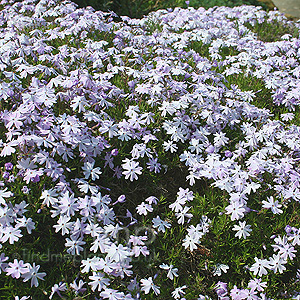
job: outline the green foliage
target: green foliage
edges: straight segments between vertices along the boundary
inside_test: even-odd
[[[245,24],[247,28],[248,28],[253,32],[257,34],[257,38],[262,41],[265,42],[272,42],[279,41],[283,35],[288,34],[292,36],[294,38],[298,38],[299,34],[299,32],[296,26],[292,24],[287,25],[277,21],[273,21],[271,22],[263,21],[265,22],[261,23],[256,22],[254,26],[248,23]]]

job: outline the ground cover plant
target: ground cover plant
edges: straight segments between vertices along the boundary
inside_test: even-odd
[[[0,30],[0,169],[0,299],[7,299],[215,299],[300,299],[300,264],[298,252],[300,243],[299,192],[300,129],[299,125],[300,81],[300,54],[299,23],[289,21],[277,11],[267,12],[255,6],[174,9],[158,10],[141,19],[133,19],[95,10],[90,7],[79,9],[70,1],[27,1],[20,2],[1,1]],[[267,39],[262,33],[265,27],[268,33]]]
[[[119,0],[75,0],[74,2],[78,4],[81,7],[92,6],[95,10],[109,11],[113,11],[119,15],[126,15],[132,18],[140,18],[149,13],[160,9],[180,7],[183,8],[187,8],[188,6],[196,8],[203,7],[207,9],[211,7],[218,6],[223,6],[230,7],[243,5],[247,5],[262,6],[264,10],[274,9],[274,4],[270,1],[248,0],[191,0],[189,1],[183,0]]]

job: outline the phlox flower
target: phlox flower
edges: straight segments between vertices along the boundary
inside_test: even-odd
[[[4,190],[0,190],[0,204],[4,204],[3,205],[6,203],[5,198],[8,198],[13,196],[13,193],[9,191],[8,192],[6,187]]]
[[[51,177],[53,180],[54,181],[59,178],[64,176],[63,175],[64,169],[60,166],[62,165],[54,161],[51,161],[51,163],[48,168],[44,170],[47,176]]]
[[[190,146],[188,148],[193,154],[194,152],[198,155],[202,152],[203,148],[203,144],[201,143],[199,139],[193,138],[190,141]]]
[[[117,300],[126,299],[124,298],[124,294],[123,292],[119,292],[116,290],[108,288],[105,288],[104,291],[101,292],[100,295],[103,299],[113,300]]]
[[[278,272],[282,274],[285,269],[286,271],[286,267],[283,265],[287,264],[287,261],[280,256],[280,254],[273,254],[273,257],[270,257],[269,260],[271,270],[273,270],[275,274],[276,273]]]
[[[94,207],[95,205],[94,201],[90,197],[86,195],[84,198],[79,198],[79,204],[78,209],[79,207],[80,213],[81,215],[86,217],[89,218],[94,215],[94,214],[96,211]]]
[[[216,146],[217,147],[225,146],[228,142],[229,140],[230,139],[226,137],[225,133],[221,132],[217,133],[214,134],[214,143]]]
[[[13,148],[18,145],[18,142],[14,140],[12,141],[11,141],[7,143],[2,143],[2,146],[0,142],[0,147],[3,147],[2,152],[1,150],[0,156],[4,157],[9,156],[13,153],[17,152],[16,151],[16,148]]]
[[[53,225],[54,229],[55,227],[55,232],[58,232],[60,230],[62,231],[62,235],[68,234],[69,232],[69,228],[70,230],[74,223],[75,222],[69,222],[71,218],[69,216],[65,215],[61,215],[59,218],[58,223],[57,225]]]
[[[71,216],[75,215],[75,212],[78,211],[78,202],[77,204],[78,199],[74,197],[74,194],[69,195],[69,191],[67,191],[58,199],[60,200],[59,203],[60,203],[59,208],[62,214],[67,214],[65,215]]]
[[[175,215],[177,218],[178,224],[184,224],[185,220],[185,218],[189,218],[190,219],[194,216],[190,213],[188,213],[188,212],[190,208],[191,207],[184,207],[183,210],[182,210],[177,213],[175,213]]]
[[[283,113],[285,114],[281,114],[281,119],[284,121],[289,121],[294,119],[294,114],[292,113]]]
[[[112,121],[107,120],[102,122],[102,126],[99,129],[100,132],[103,133],[108,132],[108,134],[109,138],[113,138],[113,137],[118,135],[118,126],[117,124],[113,124],[113,121]]]
[[[261,277],[262,275],[266,275],[268,273],[267,269],[271,269],[270,262],[268,260],[264,259],[258,259],[256,256],[255,258],[255,263],[251,266],[250,271],[254,273],[254,275],[257,275]]]
[[[154,284],[152,277],[147,278],[149,279],[141,279],[141,290],[145,292],[145,294],[147,294],[149,293],[152,288],[155,294],[156,295],[160,294],[160,287],[159,287],[155,285]]]
[[[47,206],[48,207],[53,204],[57,203],[58,199],[56,198],[58,195],[55,189],[50,189],[48,190],[43,190],[41,195],[40,198],[41,199],[43,200],[42,204]]]
[[[178,212],[183,210],[183,205],[185,205],[186,201],[185,199],[178,199],[178,198],[174,201],[176,202],[174,202],[169,205],[169,209],[170,208],[177,213]]]
[[[36,170],[32,169],[27,169],[25,172],[24,177],[24,181],[28,184],[31,180],[32,182],[36,182],[40,181],[40,178],[43,174],[43,169]]]
[[[38,273],[38,271],[40,267],[40,265],[35,266],[35,263],[33,263],[33,266],[29,265],[29,271],[23,274],[22,273],[23,281],[25,282],[29,280],[31,280],[31,287],[34,285],[36,287],[39,285],[38,280],[38,279],[43,280],[46,275],[46,273],[44,272]]]
[[[107,236],[111,236],[112,238],[116,239],[117,237],[118,232],[122,229],[119,225],[120,224],[114,224],[116,225],[110,224],[105,226],[104,227],[104,232]]]
[[[293,246],[287,243],[283,245],[278,249],[281,257],[282,258],[285,260],[286,260],[289,258],[291,260],[293,260],[295,256],[296,257],[295,253],[297,252]],[[275,249],[276,251],[276,248]]]
[[[105,253],[107,248],[110,247],[111,243],[109,239],[105,235],[101,234],[97,234],[96,237],[96,239],[92,242],[92,246],[90,247],[90,251],[93,251],[95,254],[98,250],[98,249],[102,252],[100,253]]]
[[[158,158],[150,158],[148,163],[147,164],[148,167],[147,168],[152,172],[154,171],[155,173],[159,173],[161,169],[161,165],[162,164],[158,163]]]
[[[86,111],[85,107],[88,106],[88,103],[84,96],[76,96],[71,102],[71,103],[70,107],[75,111],[77,108],[79,113],[84,112]]]
[[[83,167],[82,168],[83,172],[85,176],[85,179],[88,179],[91,175],[91,178],[93,181],[97,179],[99,179],[99,175],[102,174],[100,167],[98,167],[94,168],[94,162],[85,162]]]
[[[91,280],[88,284],[90,285],[92,290],[95,291],[97,288],[99,292],[104,289],[109,285],[110,280],[107,278],[104,277],[106,276],[102,273],[98,271],[97,272],[93,272],[93,275],[89,276],[90,281]]]
[[[131,244],[136,245],[145,245],[145,242],[143,242],[147,240],[147,236],[139,236],[131,235],[128,241],[129,244],[133,243]]]
[[[179,299],[185,294],[184,289],[185,289],[188,287],[185,285],[180,287],[175,288],[175,289],[171,294],[174,299],[177,300]]]
[[[172,153],[176,152],[178,148],[176,144],[171,140],[167,141],[164,141],[163,146],[165,151],[170,151]]]
[[[120,243],[117,247],[114,243],[104,251],[107,253],[107,257],[116,262],[118,262],[122,261],[132,255],[131,254],[129,247],[125,247],[121,244]]]
[[[145,201],[149,203],[149,205],[155,204],[156,205],[158,201],[158,200],[155,196],[151,196],[145,199]]]
[[[5,207],[0,206],[0,224],[4,225],[11,224],[9,223],[13,222],[14,213],[12,209],[7,206]],[[0,231],[0,241],[3,234],[3,229],[1,233]]]
[[[21,234],[21,230],[17,229],[19,228],[15,228],[12,226],[8,226],[4,228],[3,227],[2,234],[3,234],[0,240],[2,243],[7,242],[5,241],[9,240],[9,243],[12,244],[16,241],[18,241],[23,235]]]
[[[152,157],[151,150],[150,148],[147,148],[146,144],[138,144],[136,143],[133,147],[131,153],[133,159],[137,159],[141,157],[143,158],[146,154],[146,156],[151,158]],[[151,163],[151,160],[150,161]],[[157,160],[156,161],[157,163]]]
[[[222,272],[227,273],[227,271],[229,268],[229,266],[224,264],[219,264],[218,262],[214,268],[213,274],[214,276],[218,275],[216,276],[221,276]]]
[[[227,288],[227,283],[226,283],[219,281],[216,286],[215,290],[219,298],[224,299],[224,300],[226,299],[230,300],[229,299],[227,296],[228,291]]]
[[[189,235],[193,237],[194,239],[199,241],[205,233],[204,230],[206,231],[205,226],[204,228],[201,224],[197,224],[196,227],[194,225],[190,225],[188,229],[187,227],[188,235]]]
[[[250,235],[251,230],[252,232],[251,225],[246,225],[246,224],[245,220],[244,222],[239,221],[239,225],[234,225],[233,229],[231,230],[237,231],[235,235],[237,238],[238,236],[240,240],[243,237],[245,240],[247,236],[251,236]]]
[[[189,188],[185,189],[184,189],[180,187],[178,192],[177,193],[177,199],[183,200],[184,199],[186,201],[192,201],[194,198],[193,192],[188,189]]]
[[[290,232],[288,236],[288,240],[291,241],[292,241],[292,245],[294,246],[296,245],[300,245],[300,229],[293,228],[293,233]]]
[[[86,290],[86,288],[83,288],[83,285],[85,285],[85,282],[81,279],[80,279],[78,284],[77,285],[76,280],[72,281],[74,282],[70,284],[70,286],[73,290],[74,289],[76,295],[80,293],[84,293]]]
[[[227,212],[225,213],[227,214],[231,214],[231,220],[237,220],[243,217],[246,210],[245,211],[244,205],[240,203],[237,201],[232,201],[230,205],[225,208]]]
[[[67,238],[66,239],[65,247],[68,247],[67,252],[73,255],[79,255],[80,251],[83,251],[83,247],[80,247],[85,244],[87,243],[83,241],[82,238],[76,239],[75,238],[71,236],[71,239]]]
[[[97,268],[96,266],[100,259],[100,258],[95,256],[92,258],[87,258],[87,260],[84,260],[84,258],[81,262],[81,266],[79,267],[83,268],[81,270],[82,273],[89,273],[91,268],[93,271],[97,270]]]
[[[145,256],[149,255],[150,253],[147,247],[145,246],[137,246],[137,245],[133,247],[132,250],[132,254],[136,257],[137,257],[141,254],[143,254]]]
[[[110,204],[111,200],[112,199],[108,196],[110,195],[102,195],[101,192],[97,192],[99,193],[92,195],[91,200],[93,201],[93,205],[95,206],[97,212],[99,212],[103,209],[107,209],[109,204]]]
[[[19,113],[21,112],[15,111],[17,112],[11,112],[8,117],[8,123],[6,125],[7,128],[10,129],[14,126],[17,130],[18,129],[23,125],[23,120],[26,118]]]
[[[118,263],[114,262],[111,260],[106,256],[105,259],[101,258],[95,263],[95,270],[101,270],[108,274],[113,273],[118,267]]]
[[[59,284],[55,284],[51,289],[51,293],[49,297],[49,299],[52,299],[53,295],[56,293],[61,297],[62,297],[60,293],[60,291],[66,291],[67,289],[66,283],[64,283],[60,282]]]
[[[244,295],[244,299],[251,299],[256,300],[257,298],[257,291],[256,291],[252,289],[242,289],[241,291],[241,295],[242,294]]]
[[[124,162],[122,165],[124,171],[121,173],[125,175],[125,179],[130,179],[130,181],[137,180],[138,178],[137,174],[138,175],[140,175],[142,174],[141,169],[142,171],[142,167],[139,167],[139,162],[136,162],[132,160],[126,159],[122,161]]]
[[[199,239],[194,236],[188,235],[187,234],[183,241],[183,244],[182,245],[186,248],[184,249],[190,248],[190,251],[192,251],[198,248],[197,244],[199,241]]]
[[[232,300],[242,300],[246,298],[246,295],[245,290],[241,289],[238,289],[236,285],[233,285],[235,286],[231,289],[230,293],[230,297],[231,295]]]
[[[18,218],[17,220],[17,224],[16,226],[17,228],[24,227],[25,227],[28,233],[31,234],[32,230],[35,229],[35,224],[32,220],[32,218],[26,218],[24,215],[22,218]]]
[[[10,258],[8,257],[6,257],[4,253],[1,253],[0,258],[0,275],[2,271],[6,271],[7,265],[9,265],[5,262]]]
[[[93,185],[92,185],[86,181],[82,179],[76,179],[78,180],[74,180],[77,182],[78,188],[81,192],[87,194],[89,191],[92,194],[96,194],[98,191],[98,187]]]
[[[283,211],[279,208],[282,207],[281,203],[280,205],[277,199],[275,202],[273,196],[269,196],[271,197],[267,197],[267,200],[269,201],[262,201],[263,205],[262,207],[268,209],[272,209],[270,210],[274,213],[272,214],[281,214]]]
[[[178,270],[176,267],[175,269],[173,265],[161,264],[163,265],[158,266],[161,268],[168,271],[167,276],[169,279],[173,280],[174,276],[177,277],[178,277],[178,273],[177,275]]]
[[[139,214],[142,215],[142,214],[146,216],[149,213],[147,212],[152,212],[153,210],[152,206],[144,202],[143,202],[137,206],[136,209]]]
[[[105,162],[104,167],[106,167],[108,165],[112,170],[114,169],[113,156],[111,153],[106,153],[105,158],[104,157]]]
[[[20,278],[21,275],[27,273],[29,270],[29,264],[27,263],[24,264],[23,260],[18,261],[17,258],[16,260],[15,258],[13,263],[9,262],[7,267],[6,267],[5,271],[7,274],[7,276],[11,275],[14,278]]]
[[[248,288],[253,289],[259,291],[263,291],[267,286],[267,282],[261,282],[263,281],[259,278],[260,279],[255,278],[251,280],[250,280],[248,284]]]
[[[27,208],[28,204],[24,201],[21,202],[17,204],[15,204],[15,206],[13,208],[14,213],[22,217],[25,212],[27,212],[26,206]]]
[[[153,226],[154,228],[158,228],[158,232],[159,231],[165,232],[166,230],[166,228],[170,228],[171,226],[171,224],[166,221],[161,220],[159,216],[158,216],[152,220]]]
[[[114,223],[115,215],[113,208],[109,208],[105,207],[107,208],[102,208],[98,214],[97,213],[98,220],[101,220],[105,226],[106,225],[112,224]]]

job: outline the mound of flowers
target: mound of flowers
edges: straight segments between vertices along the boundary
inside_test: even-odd
[[[300,198],[300,54],[299,23],[290,22],[281,14],[275,11],[267,13],[259,7],[250,6],[163,10],[151,13],[142,19],[132,19],[87,8],[78,10],[73,2],[27,0],[20,2],[2,0],[0,15],[0,169],[0,270],[1,292],[6,299],[138,299],[300,299],[300,260],[297,252],[300,244],[299,202]],[[273,41],[261,41],[258,29],[279,24],[289,31]]]

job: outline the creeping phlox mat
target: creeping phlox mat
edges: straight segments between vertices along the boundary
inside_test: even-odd
[[[132,299],[300,299],[299,221],[300,181],[300,52],[299,23],[293,23],[276,11],[266,12],[255,6],[174,9],[158,10],[139,20],[96,10],[90,7],[79,9],[70,1],[30,1],[16,2],[2,0],[0,15],[0,299],[7,299]]]

